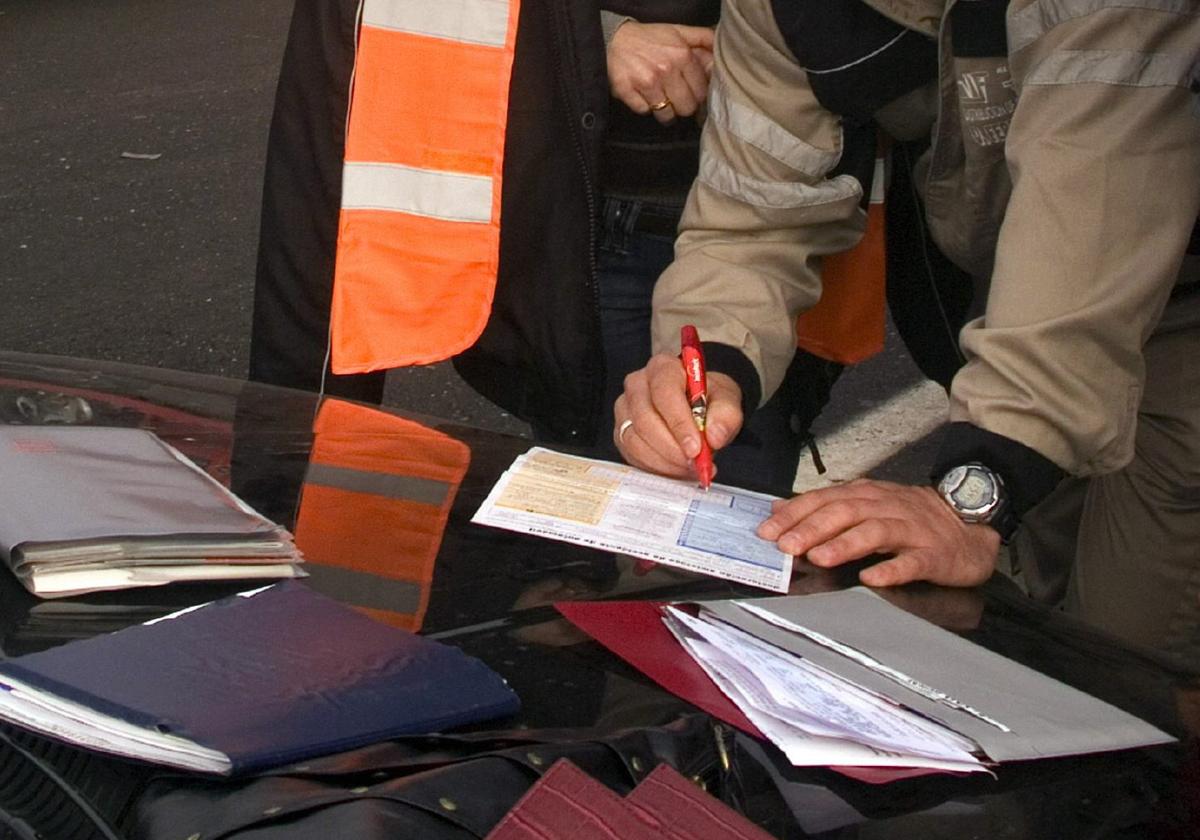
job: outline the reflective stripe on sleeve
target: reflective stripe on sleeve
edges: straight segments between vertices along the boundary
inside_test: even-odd
[[[509,8],[506,0],[371,0],[364,4],[362,21],[363,25],[489,46],[504,47],[509,23]]]
[[[1085,51],[1060,51],[1051,54],[1029,73],[1023,82],[1024,86],[1096,83],[1142,87],[1188,87],[1191,70],[1195,62],[1193,57],[1172,53],[1146,53],[1130,51],[1089,50]]]
[[[1182,15],[1196,15],[1200,10],[1195,0],[1042,0],[1010,15],[1007,21],[1007,36],[1010,54],[1014,54],[1025,48],[1059,24],[1107,9],[1136,9]]]
[[[793,169],[815,178],[823,176],[837,165],[840,158],[840,151],[825,151],[817,148],[795,136],[778,124],[759,112],[729,97],[724,87],[718,80],[714,80],[709,94],[709,119],[742,141],[760,150]]]
[[[765,208],[788,209],[817,206],[850,199],[857,201],[862,198],[862,186],[857,179],[849,175],[840,175],[813,185],[796,182],[764,181],[739,173],[726,163],[707,153],[702,156],[698,178],[701,182],[721,193],[744,203]]]
[[[452,221],[485,222],[490,221],[493,204],[493,179],[489,177],[420,169],[396,164],[349,162],[344,165],[342,204],[343,209],[352,210],[370,209],[396,211]]]

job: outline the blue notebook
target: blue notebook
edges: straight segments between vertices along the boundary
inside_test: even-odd
[[[276,766],[413,733],[428,733],[516,712],[520,702],[502,678],[478,660],[453,647],[381,624],[296,582],[289,581],[217,601],[144,624],[0,663],[0,719],[86,748],[190,770],[228,775]]]

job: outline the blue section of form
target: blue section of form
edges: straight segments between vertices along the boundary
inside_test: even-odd
[[[778,571],[782,569],[784,557],[773,542],[764,541],[755,534],[758,525],[770,515],[770,500],[722,493],[714,493],[709,497],[692,501],[678,539],[680,546],[756,566]]]

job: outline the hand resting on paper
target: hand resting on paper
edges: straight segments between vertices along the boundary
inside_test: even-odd
[[[859,578],[867,586],[886,587],[921,580],[948,586],[970,587],[983,583],[994,572],[1000,542],[998,532],[985,525],[969,525],[959,520],[933,488],[895,484],[876,480],[860,479],[846,484],[811,491],[774,504],[772,515],[759,527],[758,536],[776,542],[781,550],[796,555],[805,555],[813,565],[829,568],[876,554],[891,556],[861,571]]]
[[[626,462],[641,469],[675,478],[697,478],[693,460],[701,449],[700,434],[694,422],[686,395],[685,375],[678,356],[659,354],[651,358],[647,366],[626,376],[624,391],[614,405],[614,442]],[[707,375],[707,440],[715,452],[734,440],[742,425],[741,390],[732,378],[724,374],[710,371]]]

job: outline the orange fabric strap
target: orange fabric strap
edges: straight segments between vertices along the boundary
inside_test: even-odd
[[[364,0],[348,123],[331,320],[332,369],[341,374],[440,361],[470,346],[482,331],[490,313],[498,267],[501,182],[509,91],[520,0]]]
[[[867,224],[863,237],[853,249],[824,258],[822,265],[822,295],[819,304],[797,318],[797,346],[823,359],[844,364],[855,364],[881,352],[884,346],[886,327],[886,244],[883,158],[878,158],[867,215]]]

